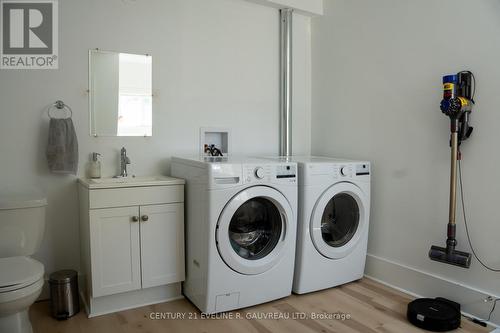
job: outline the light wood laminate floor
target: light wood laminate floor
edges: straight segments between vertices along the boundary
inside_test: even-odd
[[[130,333],[146,332],[151,333],[176,332],[211,332],[218,333],[222,332],[289,333],[297,332],[304,333],[314,332],[327,333],[352,333],[356,332],[369,333],[402,333],[425,332],[410,325],[405,319],[406,306],[412,297],[368,279],[364,279],[343,286],[304,295],[293,295],[287,298],[229,313],[232,317],[239,319],[200,319],[200,313],[190,302],[184,299],[140,308],[88,319],[83,311],[66,321],[56,321],[50,317],[48,301],[36,303],[31,307],[30,315],[35,333],[113,333],[117,332]],[[463,318],[462,327],[454,332],[487,332],[492,330],[476,325]],[[350,314],[350,319],[311,318],[312,314]],[[185,319],[167,319],[151,320],[150,315],[156,316],[156,312],[160,316],[185,315]],[[258,319],[259,316],[274,316],[278,319]],[[188,318],[197,316],[197,319]]]

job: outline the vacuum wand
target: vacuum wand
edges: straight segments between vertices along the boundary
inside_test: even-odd
[[[458,148],[461,142],[469,137],[472,131],[472,127],[469,127],[468,123],[472,102],[472,98],[470,95],[470,90],[463,87],[465,85],[470,84],[470,72],[462,72],[457,75],[446,76],[443,78],[444,90],[444,97],[441,103],[441,109],[446,115],[450,117],[450,126],[451,136],[450,140],[451,152],[450,185],[449,206],[449,221],[447,227],[447,233],[446,248],[433,245],[429,252],[430,259],[441,262],[454,265],[465,268],[469,268],[471,263],[471,254],[469,253],[456,250],[457,241],[456,238],[456,203],[457,181],[457,162],[459,158],[459,152]],[[456,84],[458,84],[458,93],[465,91],[464,96],[457,96]]]
[[[456,174],[458,153],[458,132],[454,131],[451,135],[451,162],[450,183],[449,206],[449,213],[448,236],[448,240],[450,240],[450,236],[455,239],[456,229],[456,186],[457,178]],[[455,241],[453,245],[456,245],[456,239]]]

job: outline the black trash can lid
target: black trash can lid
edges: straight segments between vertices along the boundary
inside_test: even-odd
[[[49,282],[52,283],[68,283],[77,278],[77,272],[74,270],[60,270],[50,274],[49,278]]]

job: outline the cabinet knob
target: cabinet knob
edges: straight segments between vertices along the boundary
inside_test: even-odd
[[[132,222],[138,222],[139,221],[139,217],[137,216],[133,216],[132,218]]]
[[[143,222],[144,220],[144,222],[149,220],[149,219],[148,215],[143,215],[141,218]]]

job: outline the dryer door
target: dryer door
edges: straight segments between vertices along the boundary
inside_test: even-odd
[[[256,186],[244,190],[232,198],[224,208],[219,218],[216,233],[216,240],[219,253],[226,264],[232,269],[240,273],[250,275],[262,273],[273,267],[286,253],[289,244],[294,240],[290,238],[293,222],[293,211],[287,199],[277,190],[264,186]]]
[[[367,213],[368,204],[367,199],[359,187],[351,183],[344,182],[336,184],[327,189],[317,201],[311,216],[310,229],[312,240],[317,250],[324,256],[333,259],[343,258],[353,251],[355,247],[366,233],[368,228]]]

